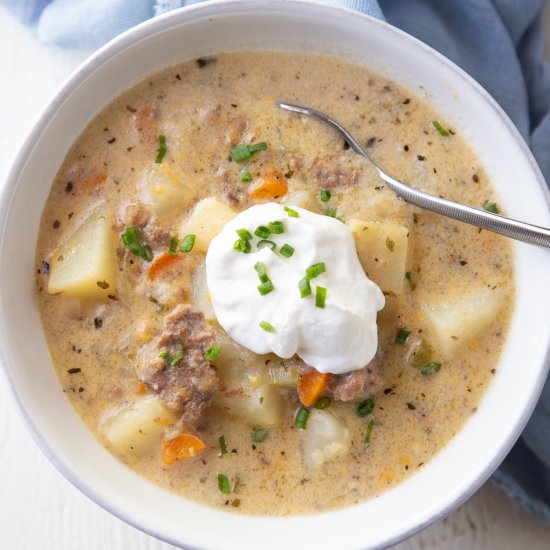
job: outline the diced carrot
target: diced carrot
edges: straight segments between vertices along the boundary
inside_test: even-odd
[[[249,194],[252,198],[262,200],[272,200],[286,195],[288,191],[288,185],[283,175],[279,171],[274,171],[265,176],[263,176],[259,182],[252,184],[249,188]]]
[[[204,449],[205,445],[201,439],[191,434],[182,434],[162,443],[162,459],[165,464],[170,465],[181,459],[193,457],[195,456]]]
[[[332,377],[332,374],[328,373],[321,373],[316,370],[311,370],[300,377],[297,389],[300,402],[307,407],[313,405],[317,400],[325,392]]]
[[[153,281],[157,275],[162,271],[167,268],[171,266],[179,260],[180,256],[167,253],[163,253],[154,258],[148,270],[148,278]]]

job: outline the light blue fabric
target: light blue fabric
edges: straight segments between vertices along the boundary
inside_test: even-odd
[[[328,3],[342,5],[381,18],[419,38],[457,63],[486,88],[509,115],[531,148],[546,178],[550,182],[550,67],[544,60],[539,14],[545,0],[324,0]],[[64,47],[91,49],[96,48],[126,29],[150,17],[199,0],[1,0],[23,23],[34,26],[39,40]],[[493,478],[514,500],[539,517],[550,522],[550,382],[547,382],[541,399],[522,436]],[[513,407],[513,395],[509,401]]]

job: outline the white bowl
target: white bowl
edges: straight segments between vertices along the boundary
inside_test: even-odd
[[[451,511],[473,493],[502,461],[522,430],[538,398],[548,367],[550,324],[547,308],[550,301],[550,254],[543,249],[515,243],[517,302],[507,341],[494,380],[477,410],[457,437],[419,473],[375,499],[355,506],[318,515],[284,518],[253,517],[224,513],[185,500],[136,475],[101,447],[70,406],[59,387],[51,366],[34,297],[34,255],[40,216],[53,179],[69,147],[89,121],[106,103],[144,76],[173,62],[222,51],[269,49],[322,52],[363,64],[404,84],[420,96],[427,96],[474,146],[498,192],[499,201],[510,216],[550,227],[549,191],[529,151],[509,119],[483,89],[457,67],[425,45],[385,23],[351,11],[314,2],[235,1],[192,6],[142,24],[111,42],[88,60],[61,89],[34,128],[18,156],[9,175],[0,201],[0,355],[19,408],[34,438],[57,468],[89,497],[114,514],[142,530],[185,548],[261,548],[342,549],[380,547],[399,541]]]

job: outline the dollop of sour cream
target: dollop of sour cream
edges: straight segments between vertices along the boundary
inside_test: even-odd
[[[231,338],[241,345],[258,354],[273,352],[282,358],[290,358],[296,353],[309,365],[321,372],[338,374],[360,369],[371,361],[377,350],[377,336],[376,313],[384,307],[385,300],[380,288],[367,278],[359,262],[352,233],[348,227],[339,220],[292,206],[290,213],[282,204],[268,203],[254,206],[240,213],[226,225],[210,244],[206,258],[207,283],[216,317]],[[276,248],[256,246],[260,240],[254,233],[259,226],[268,226],[269,222],[282,222],[284,233],[270,234],[266,239],[275,243]],[[309,280],[312,294],[301,297],[299,282],[306,277],[306,271],[313,264],[325,263],[325,272]],[[263,264],[268,278],[274,289],[262,295],[257,287],[261,284],[257,263]],[[236,250],[234,246],[243,228],[251,234],[249,253]],[[324,308],[316,306],[316,287],[326,288]],[[294,250],[290,258],[281,253],[281,248],[286,244]]]

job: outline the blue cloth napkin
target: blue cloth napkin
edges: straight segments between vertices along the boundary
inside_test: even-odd
[[[486,88],[508,114],[530,146],[548,182],[550,178],[550,66],[543,58],[543,39],[540,26],[540,12],[545,0],[468,0],[452,1],[430,0],[324,0],[382,18],[422,40],[455,62]],[[34,28],[41,41],[67,48],[95,49],[128,28],[148,18],[201,0],[0,0],[24,23]],[[533,415],[520,439],[492,478],[514,500],[527,510],[541,518],[550,521],[550,378]]]

